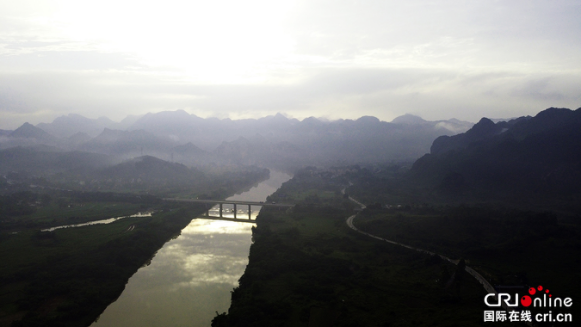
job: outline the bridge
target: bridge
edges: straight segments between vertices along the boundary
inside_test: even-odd
[[[253,206],[275,207],[282,208],[289,208],[294,206],[294,204],[289,204],[270,202],[272,203],[253,201],[247,201],[225,200],[212,200],[190,199],[168,198],[163,198],[162,201],[175,202],[202,203],[203,204],[219,205],[219,217],[215,218],[223,218],[223,204],[229,204],[233,205],[233,209],[234,219],[238,221],[237,216],[237,205],[248,205],[248,220],[252,219],[251,218],[251,207]],[[205,217],[212,218],[209,215],[209,210],[207,210],[205,216]]]

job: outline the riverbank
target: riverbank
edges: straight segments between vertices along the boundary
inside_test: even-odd
[[[215,217],[210,219],[202,216],[192,220],[181,232],[180,236],[169,241],[160,248],[149,265],[138,270],[129,280],[121,296],[104,311],[92,327],[126,327],[141,326],[156,327],[175,326],[208,327],[216,311],[225,311],[230,305],[230,291],[236,286],[248,263],[248,256],[251,243],[251,230],[259,208],[253,205],[251,224],[246,218],[248,213],[246,206],[242,206],[236,221],[220,219]],[[292,176],[271,170],[269,179],[263,181],[246,191],[229,197],[228,201],[247,201],[260,203]],[[225,217],[233,217],[232,206],[224,203]]]
[[[71,228],[42,233],[29,231],[21,233],[2,243],[2,259],[9,254],[16,258],[37,257],[22,265],[15,264],[2,272],[2,290],[1,297],[4,314],[1,321],[3,326],[8,326],[14,321],[13,326],[87,326],[93,322],[106,307],[120,295],[127,281],[138,269],[149,261],[154,253],[166,242],[177,235],[190,222],[192,217],[204,211],[203,207],[190,207],[142,218],[129,218],[107,225],[98,225],[87,228]],[[135,227],[128,231],[131,226]]]
[[[253,244],[250,250],[250,261],[238,287],[232,292],[232,304],[228,312],[218,315],[211,326],[360,326],[397,325],[401,326],[436,325],[481,326],[483,289],[475,280],[466,278],[446,288],[446,284],[456,267],[438,257],[412,251],[367,237],[350,229],[344,221],[353,213],[353,205],[341,194],[342,182],[309,177],[290,180],[269,199],[294,199],[298,204],[292,212],[264,209],[257,218],[257,227],[253,229]]]
[[[0,260],[4,263],[0,274],[0,326],[88,326],[122,293],[129,278],[141,267],[149,262],[156,252],[169,240],[178,236],[181,230],[189,224],[191,220],[207,210],[205,205],[165,203],[150,200],[142,195],[70,191],[54,205],[40,207],[29,215],[22,215],[3,222],[0,240]],[[134,213],[145,208],[157,211],[152,217],[126,218],[109,224],[60,229],[49,232],[41,232],[39,228],[53,227],[67,223],[80,223],[105,218],[99,210],[104,208],[116,214]],[[249,188],[263,178],[263,174],[257,174],[252,182],[245,175],[234,183],[216,185],[217,194],[232,194],[237,190]],[[69,211],[75,216],[70,219],[63,219]],[[111,202],[112,195],[117,202]]]

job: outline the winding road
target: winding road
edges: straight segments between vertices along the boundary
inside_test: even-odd
[[[354,230],[360,233],[376,239],[407,248],[416,251],[421,252],[432,255],[436,255],[445,260],[453,264],[457,265],[460,260],[454,260],[446,256],[434,252],[419,248],[414,247],[387,239],[362,231],[358,229],[354,226],[353,221],[359,213],[357,213],[347,218],[346,222],[349,227]],[[488,293],[496,293],[494,287],[480,274],[472,268],[466,265],[465,270],[477,280],[484,288]],[[367,207],[360,202],[349,196],[349,200],[355,203],[361,207],[361,209],[365,209]],[[341,190],[344,194],[345,189]]]

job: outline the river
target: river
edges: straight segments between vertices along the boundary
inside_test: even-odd
[[[250,223],[203,219],[193,219],[189,225],[183,229],[180,236],[166,243],[157,253],[149,265],[138,270],[129,280],[121,296],[106,309],[92,327],[121,327],[138,326],[142,327],[171,326],[209,326],[216,312],[225,312],[229,309],[232,289],[238,286],[238,280],[246,268],[251,240],[251,228],[254,224]],[[260,183],[248,191],[228,198],[228,200],[264,201],[286,181],[290,179],[290,175],[271,170],[269,179]],[[255,219],[258,210],[251,215]]]

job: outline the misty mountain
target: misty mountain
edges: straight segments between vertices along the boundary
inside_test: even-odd
[[[261,135],[256,135],[249,139],[242,137],[230,142],[224,142],[214,151],[215,155],[222,159],[222,161],[228,164],[259,165],[274,167],[281,169],[293,169],[310,163],[308,152],[288,142],[271,143],[266,138]]]
[[[5,174],[9,172],[19,172],[42,176],[61,172],[74,173],[86,173],[95,169],[103,168],[116,163],[112,157],[105,155],[93,153],[79,152],[68,152],[55,147],[43,146],[38,146],[34,147],[15,147],[3,150],[0,150],[0,174]]]
[[[67,138],[67,141],[70,146],[75,147],[85,143],[91,140],[91,138],[88,134],[81,132],[77,132]]]
[[[25,123],[8,135],[13,138],[25,138],[48,141],[56,143],[57,139],[56,137],[48,133],[43,130],[28,123]]]
[[[51,134],[61,138],[68,138],[78,133],[85,133],[91,137],[95,137],[101,133],[105,128],[121,130],[126,130],[138,120],[141,116],[132,115],[128,116],[120,122],[115,122],[106,117],[100,117],[96,119],[92,119],[76,114],[67,114],[69,115],[57,117],[50,123],[40,123],[35,126]]]
[[[460,149],[466,148],[469,144],[495,136],[505,132],[512,126],[521,121],[530,119],[532,117],[520,117],[520,118],[507,121],[499,121],[495,123],[491,120],[487,118],[483,118],[469,130],[465,133],[451,136],[444,135],[437,138],[433,143],[429,151],[434,154]]]
[[[128,160],[113,166],[102,169],[96,170],[84,176],[85,180],[80,188],[85,190],[98,191],[106,190],[119,191],[135,191],[162,194],[166,192],[176,192],[182,190],[203,192],[211,188],[207,183],[206,174],[195,168],[190,168],[182,164],[169,162],[155,157],[146,155]]]
[[[173,151],[174,153],[186,156],[186,155],[190,156],[194,156],[207,155],[208,153],[207,151],[203,150],[190,142],[187,143],[182,145],[174,146]]]
[[[142,156],[130,160],[98,171],[95,175],[104,178],[113,179],[120,184],[160,184],[187,185],[204,178],[203,173],[194,168],[189,168],[182,164],[169,162],[150,156]]]
[[[397,124],[418,125],[424,124],[428,124],[429,122],[421,118],[421,117],[410,114],[404,114],[406,115],[399,116],[392,120],[392,123]]]
[[[0,148],[8,148],[20,146],[33,146],[42,145],[57,146],[62,145],[60,140],[56,137],[28,123],[25,123],[15,130],[10,132],[9,134],[0,138],[1,141]]]
[[[569,194],[581,192],[581,126],[581,108],[574,111],[569,109],[549,108],[532,117],[523,117],[507,122],[496,123],[484,118],[470,130],[465,133],[450,137],[441,137],[435,140],[431,152],[416,161],[411,170],[412,175],[427,183],[444,190],[461,192],[478,191],[494,192],[504,190],[506,196],[515,192],[515,196],[525,194]]]
[[[101,134],[80,146],[79,149],[84,151],[101,153],[121,156],[126,157],[131,157],[140,156],[144,154],[154,155],[160,157],[169,158],[170,150],[176,144],[170,141],[162,139],[144,130],[125,131],[117,130],[113,130],[106,128]]]
[[[233,142],[242,137],[251,141],[257,134],[267,139],[269,143],[274,145],[283,142],[288,142],[300,148],[309,148],[310,144],[318,142],[317,138],[323,138],[322,142],[327,143],[331,141],[340,142],[362,133],[369,134],[368,127],[384,136],[391,133],[394,137],[421,143],[412,145],[418,150],[409,151],[407,147],[411,143],[407,142],[405,149],[410,153],[397,157],[407,157],[416,158],[428,152],[430,145],[435,138],[441,135],[451,135],[468,130],[473,124],[456,120],[429,122],[416,116],[406,115],[395,119],[393,123],[381,122],[376,117],[363,117],[355,121],[351,120],[323,121],[314,117],[310,117],[303,120],[289,119],[280,114],[257,119],[248,119],[233,121],[229,119],[220,120],[215,118],[204,119],[188,114],[184,111],[175,111],[144,115],[130,129],[143,129],[151,132],[162,138],[170,138],[181,143],[191,142],[206,150],[214,150],[225,142]],[[383,140],[392,143],[394,140]],[[238,155],[243,156],[243,152]]]
[[[329,121],[312,117],[302,120],[290,119],[281,114],[255,119],[236,120],[211,118],[205,119],[178,110],[128,117],[119,124],[105,118],[89,119],[76,114],[59,117],[49,124],[39,124],[37,128],[29,124],[20,128],[29,132],[14,131],[11,135],[15,133],[30,135],[28,143],[5,142],[6,138],[0,139],[4,148],[17,145],[47,144],[65,149],[114,155],[125,159],[145,155],[150,155],[167,160],[193,165],[222,164],[237,164],[267,166],[292,169],[306,165],[338,165],[365,162],[375,162],[413,160],[428,152],[433,140],[442,135],[451,135],[468,130],[473,124],[456,120],[438,121],[432,122],[413,115],[405,115],[388,122],[381,121],[375,117],[365,116],[355,120],[343,120]],[[67,137],[60,139],[48,135],[47,130]],[[132,124],[126,130],[110,128],[106,126],[118,126]]]
[[[199,134],[200,129],[207,129],[204,125],[204,119],[189,114],[182,110],[178,110],[176,111],[169,111],[152,114],[153,113],[148,113],[137,120],[130,126],[129,130],[146,130],[154,134],[159,136],[173,139],[177,141],[181,138],[185,140],[189,140]]]
[[[267,165],[282,164],[286,166],[312,164],[344,164],[367,161],[408,160],[417,158],[428,152],[432,141],[440,135],[454,135],[456,130],[465,131],[473,124],[456,120],[429,122],[415,116],[407,115],[391,123],[379,121],[376,117],[362,117],[356,120],[323,121],[314,117],[307,118],[302,121],[287,118],[280,114],[259,119],[251,119],[235,121],[193,117],[182,111],[146,115],[133,126],[149,129],[161,137],[170,137],[183,141],[188,139],[195,144],[210,150],[217,141],[221,142],[215,148],[214,153],[228,163],[237,163]],[[178,128],[171,128],[175,123]]]
[[[69,114],[69,115],[56,118],[52,123],[41,123],[37,124],[37,127],[47,132],[62,138],[67,138],[77,133],[82,132],[94,137],[103,131],[104,128],[118,128],[117,124],[108,118],[104,117],[96,119],[90,119],[77,114]]]
[[[200,165],[206,165],[220,161],[218,157],[212,153],[204,150],[198,147],[189,141],[188,143],[176,146],[171,149],[171,156],[173,162],[178,162],[186,164],[195,166]]]

